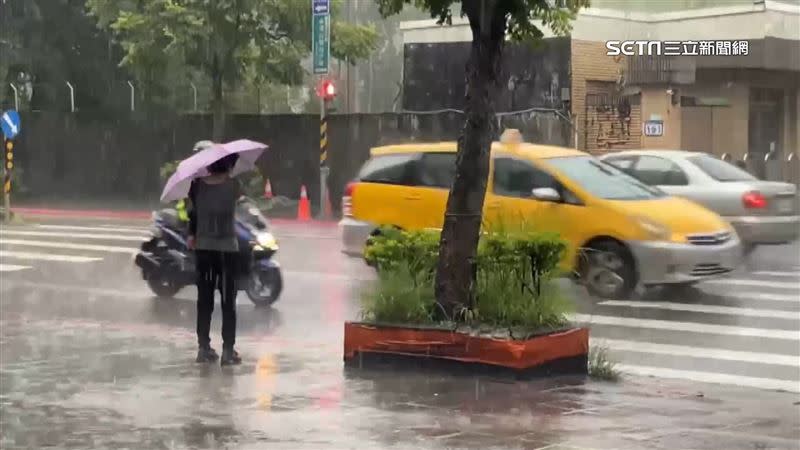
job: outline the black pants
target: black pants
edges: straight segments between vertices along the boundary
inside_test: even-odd
[[[204,250],[197,250],[196,257],[198,299],[197,308],[197,329],[198,343],[200,347],[210,347],[210,329],[214,305],[214,297],[215,289],[219,289],[221,295],[223,348],[233,349],[235,343],[236,331],[236,295],[237,291],[235,283],[236,273],[236,253]]]

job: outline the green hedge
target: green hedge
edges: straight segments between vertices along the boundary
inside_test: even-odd
[[[566,243],[555,234],[521,231],[484,233],[479,242],[477,257],[477,271],[474,288],[475,304],[457,317],[449,318],[455,322],[477,322],[496,326],[536,328],[562,326],[566,321],[566,313],[572,310],[572,305],[560,292],[552,280],[558,276],[558,264],[566,248]],[[390,228],[383,228],[370,239],[365,252],[365,260],[378,270],[378,281],[363,297],[362,311],[365,319],[380,322],[414,322],[429,323],[434,321],[436,306],[433,287],[435,271],[438,258],[439,232],[426,230],[409,232]]]

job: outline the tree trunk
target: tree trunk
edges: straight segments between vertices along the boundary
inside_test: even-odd
[[[468,18],[473,36],[470,55],[466,70],[465,123],[458,144],[455,179],[449,194],[440,241],[440,249],[435,286],[436,296],[443,318],[452,318],[464,308],[473,306],[473,274],[490,162],[490,149],[494,131],[494,99],[505,36],[506,13],[497,8],[498,0],[463,0],[463,8]]]
[[[212,63],[212,71],[211,75],[212,81],[212,140],[216,142],[221,142],[224,138],[225,125],[223,87],[223,71],[219,61],[219,57],[215,54]]]

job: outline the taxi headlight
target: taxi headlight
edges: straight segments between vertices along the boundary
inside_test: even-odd
[[[640,226],[652,240],[665,241],[670,240],[672,234],[670,229],[664,225],[653,220],[643,217],[639,217],[638,220]]]

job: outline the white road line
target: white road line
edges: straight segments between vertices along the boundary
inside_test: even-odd
[[[574,314],[570,317],[575,321],[590,324],[634,328],[689,332],[707,334],[758,337],[796,341],[800,341],[800,330],[780,330],[720,325],[692,322],[687,322],[619,317],[611,316],[580,314]]]
[[[674,369],[623,364],[617,364],[616,368],[625,374],[629,374],[641,376],[650,376],[663,378],[688,380],[698,382],[732,385],[771,390],[781,390],[795,393],[800,392],[800,380],[795,381],[766,378],[752,377],[718,373]]]
[[[4,264],[0,263],[0,272],[10,272],[24,270],[29,269],[32,267],[30,266],[14,265]]]
[[[0,237],[5,236],[18,236],[41,237],[55,237],[75,239],[109,240],[143,242],[146,238],[143,236],[135,236],[112,234],[105,234],[68,233],[48,232],[26,231],[8,230],[4,230],[0,233]]]
[[[89,231],[112,232],[133,234],[142,235],[148,235],[149,231],[147,228],[121,227],[103,226],[94,227],[88,226],[59,225],[39,225],[35,228],[47,230],[60,230],[83,231]]]
[[[712,305],[654,301],[633,301],[609,300],[600,302],[599,305],[639,308],[659,309],[666,310],[731,315],[757,317],[776,318],[800,320],[800,311],[790,311],[733,307]]]
[[[64,262],[83,263],[101,261],[103,258],[69,255],[62,255],[46,253],[26,252],[8,251],[0,250],[0,258],[16,258],[30,260],[55,261]]]
[[[708,284],[730,286],[740,286],[763,287],[781,288],[800,289],[800,280],[796,282],[787,282],[763,280],[745,279],[721,278],[723,279],[718,279],[703,281],[704,284]]]
[[[13,245],[37,247],[63,249],[96,251],[114,253],[137,254],[139,250],[133,247],[107,246],[103,245],[76,244],[48,241],[13,239],[4,239],[0,236],[0,245]]]
[[[800,278],[800,271],[790,271],[792,272],[784,271],[756,271],[751,273],[754,275],[770,276],[777,277]]]
[[[753,363],[779,365],[800,368],[800,355],[789,355],[751,352],[677,345],[665,344],[658,344],[640,341],[633,341],[598,338],[591,338],[590,342],[592,346],[606,347],[612,351],[620,351],[690,357]]]
[[[800,293],[796,294],[776,294],[752,292],[727,292],[721,297],[729,298],[733,298],[745,300],[766,301],[772,301],[793,302],[795,303],[800,302]]]

